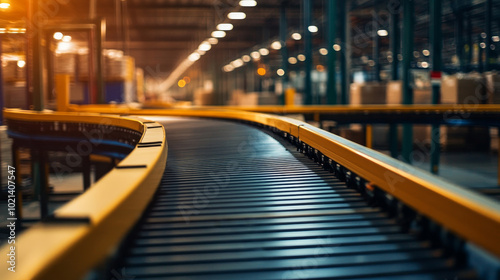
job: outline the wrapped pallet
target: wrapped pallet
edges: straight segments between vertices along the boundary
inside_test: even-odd
[[[371,82],[366,83],[352,83],[350,89],[350,104],[354,105],[371,104],[386,104],[386,83]]]
[[[257,93],[253,92],[254,93],[245,93],[244,91],[240,90],[234,90],[231,95],[231,97],[229,101],[229,104],[233,106],[254,106],[258,105],[259,98]]]
[[[213,96],[213,92],[205,90],[206,89],[200,88],[196,90],[195,89],[194,95],[193,102],[195,106],[204,106],[213,105],[214,100],[213,102],[214,97]]]

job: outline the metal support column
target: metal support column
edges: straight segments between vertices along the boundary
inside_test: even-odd
[[[280,36],[281,50],[282,64],[281,68],[283,69],[284,73],[282,77],[282,85],[283,91],[280,100],[280,104],[283,105],[285,104],[285,93],[288,86],[289,81],[288,66],[288,48],[286,43],[288,35],[288,26],[286,14],[287,1],[282,1],[280,8]]]
[[[472,15],[469,13],[467,16],[467,29],[466,33],[467,33],[466,39],[467,51],[467,71],[471,71],[472,70],[473,52],[473,40],[472,38],[473,34],[472,19]]]
[[[381,81],[380,74],[381,70],[380,63],[380,38],[378,34],[379,26],[377,1],[375,1],[375,5],[373,11],[373,27],[374,31],[373,38],[373,60],[374,64],[373,69],[374,77],[374,81],[379,82]]]
[[[463,23],[464,21],[463,10],[461,6],[459,6],[455,12],[454,10],[455,18],[455,42],[456,52],[459,62],[459,68],[460,72],[465,72],[464,50],[463,33],[463,28],[464,30]]]
[[[350,41],[349,34],[351,33],[347,32],[350,27],[349,9],[350,5],[350,1],[346,0],[347,1],[340,1],[339,8],[340,12],[339,15],[338,20],[340,24],[339,31],[339,36],[341,40],[341,53],[340,51],[341,59],[340,63],[341,81],[341,97],[340,104],[348,104],[349,100],[348,95],[349,97],[350,77],[348,67],[350,57],[349,55]]]
[[[95,42],[96,54],[96,69],[97,75],[96,79],[97,85],[97,103],[102,104],[106,103],[105,97],[104,80],[104,73],[103,71],[104,59],[102,54],[103,50],[102,45],[105,39],[105,32],[106,26],[104,19],[96,20],[96,34],[95,38],[96,38]]]
[[[410,72],[413,53],[414,14],[414,0],[408,0],[403,2],[403,69],[402,76],[403,98],[403,104],[413,104],[413,92],[410,84],[411,76]],[[413,145],[413,126],[407,123],[403,125],[402,155],[403,160],[410,164]]]
[[[90,187],[91,183],[91,164],[90,155],[85,155],[87,156],[82,156],[82,165],[83,185],[83,189],[86,190]]]
[[[32,73],[33,89],[32,96],[33,100],[34,110],[41,111],[44,109],[44,93],[42,73],[43,73],[42,53],[41,48],[41,36],[42,36],[41,32],[42,28],[40,25],[39,18],[37,15],[39,11],[39,4],[38,0],[31,0],[29,4],[30,6],[30,20],[34,25],[37,29],[32,31],[32,35],[33,35],[31,43],[32,55]]]
[[[484,67],[485,71],[490,71],[491,69],[490,63],[491,57],[492,32],[492,0],[486,0],[485,19],[486,19],[485,26],[485,31],[486,35],[485,42],[486,46],[485,51],[485,63]]]
[[[431,54],[432,70],[435,76],[440,77],[442,69],[442,32],[441,28],[442,16],[442,4],[441,0],[430,0],[430,38]],[[431,172],[436,174],[439,172],[440,150],[440,126],[436,124],[432,125],[431,138]],[[440,104],[440,86],[439,82],[434,82],[432,85],[432,104]]]
[[[399,14],[400,8],[396,6],[391,12],[390,31],[390,35],[391,41],[390,41],[392,57],[393,59],[391,63],[391,80],[399,80],[399,62],[398,57],[400,46],[400,39],[399,18]]]
[[[333,50],[333,46],[335,42],[337,35],[337,27],[336,23],[337,17],[337,0],[331,0],[327,2],[328,8],[327,12],[328,16],[327,20],[328,22],[327,38],[328,60],[328,68],[327,91],[327,104],[333,105],[337,103],[337,96],[336,73],[336,60],[337,52]]]
[[[311,24],[313,0],[303,0],[303,10],[304,24],[303,28],[304,32],[304,54],[306,58],[304,62],[305,68],[305,78],[304,101],[305,105],[310,105],[313,103],[312,90],[312,83],[311,76],[313,60],[312,47],[312,35],[308,28]]]
[[[399,24],[401,4],[400,5],[399,1],[397,6],[393,6],[391,11],[390,32],[390,43],[392,56],[391,69],[391,80],[395,81],[399,80],[399,63],[398,56],[400,48],[401,41],[400,40],[400,33]],[[390,153],[393,158],[397,158],[399,153],[398,148],[398,124],[390,124],[389,129],[389,141]]]

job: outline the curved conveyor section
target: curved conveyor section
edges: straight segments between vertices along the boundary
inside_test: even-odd
[[[181,118],[168,118],[164,121],[169,147],[168,163],[156,197],[127,244],[124,256],[117,268],[126,276],[135,279],[218,279],[357,279],[467,279],[476,277],[473,271],[459,268],[440,249],[432,248],[429,243],[402,231],[395,221],[378,208],[369,206],[362,196],[303,155],[296,151],[295,147],[254,127],[229,121]]]

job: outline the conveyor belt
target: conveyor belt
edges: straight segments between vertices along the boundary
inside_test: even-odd
[[[120,267],[125,268],[126,276],[135,279],[253,279],[474,279],[474,271],[453,266],[452,258],[444,256],[443,251],[410,234],[402,233],[395,221],[379,209],[368,206],[361,196],[289,145],[251,126],[226,121],[193,119],[170,118],[165,123],[169,148],[168,163],[158,194],[127,245]]]

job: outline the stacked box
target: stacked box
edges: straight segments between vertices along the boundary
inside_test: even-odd
[[[486,85],[486,98],[489,104],[500,104],[500,76],[498,73],[494,72],[487,72],[489,73],[485,73]]]
[[[455,74],[457,75],[445,76],[443,77],[441,87],[441,103],[446,104],[480,104],[485,102],[485,95],[486,89],[485,84],[485,80],[482,76],[474,74]]]
[[[387,104],[402,104],[403,101],[402,96],[402,81],[390,81],[387,85],[387,90],[386,94]],[[413,104],[432,104],[432,91],[429,89],[413,89],[413,97],[414,95]]]
[[[362,84],[360,83],[352,83],[350,89],[350,104],[354,105],[371,104],[386,104],[386,83],[370,82]]]

